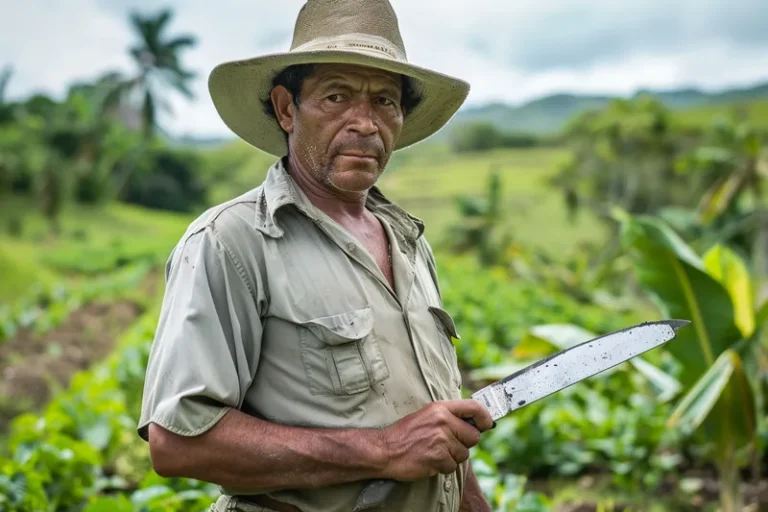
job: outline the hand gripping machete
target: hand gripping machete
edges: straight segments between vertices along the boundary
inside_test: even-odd
[[[676,337],[676,331],[691,322],[685,320],[667,320],[641,324],[595,338],[561,351],[516,372],[474,393],[471,397],[485,405],[495,421],[516,410],[620,364],[630,359],[660,346]],[[370,481],[359,494],[355,512],[381,507],[398,482],[394,480],[380,479]],[[470,418],[468,423],[475,424]]]

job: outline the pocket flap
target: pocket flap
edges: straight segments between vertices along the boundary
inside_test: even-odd
[[[306,322],[304,325],[313,332],[313,334],[328,344],[333,345],[337,345],[346,343],[366,337],[372,331],[374,324],[374,315],[369,307],[361,309],[347,312],[335,315],[313,319]]]
[[[429,311],[437,318],[446,329],[449,334],[454,338],[461,339],[458,333],[454,322],[451,316],[444,310],[440,308],[436,307],[429,307]]]

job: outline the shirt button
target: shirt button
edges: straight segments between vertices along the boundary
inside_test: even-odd
[[[356,247],[356,245],[355,244],[350,242],[350,243],[347,244],[347,247],[348,251],[353,252],[355,251]]]
[[[452,487],[452,480],[451,478],[447,478],[444,484],[444,488],[446,492],[450,492],[450,491]]]

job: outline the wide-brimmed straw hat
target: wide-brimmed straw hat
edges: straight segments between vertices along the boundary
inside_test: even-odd
[[[405,115],[402,133],[394,149],[401,149],[427,138],[442,128],[463,104],[469,92],[469,84],[462,80],[409,63],[401,36],[397,16],[388,0],[308,0],[298,14],[290,51],[220,64],[214,68],[209,78],[209,89],[214,105],[225,124],[237,135],[250,144],[272,155],[282,156],[287,153],[286,137],[277,120],[265,111],[264,102],[269,98],[274,77],[288,66],[300,64],[327,63],[341,63],[367,66],[408,76],[421,99],[417,106]]]

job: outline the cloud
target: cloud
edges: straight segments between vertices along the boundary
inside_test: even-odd
[[[552,92],[568,91],[627,94],[641,87],[668,88],[693,85],[711,89],[768,79],[768,2],[761,0],[656,0],[632,3],[616,0],[391,0],[399,17],[410,61],[468,80],[472,85],[470,105],[493,100],[519,102]],[[27,0],[7,4],[0,19],[0,66],[11,62],[17,70],[9,86],[9,95],[19,97],[37,89],[60,95],[73,80],[90,79],[111,68],[129,72],[135,70],[126,50],[135,39],[127,20],[131,8],[151,12],[165,6],[153,0]],[[304,0],[257,1],[249,0],[169,0],[176,12],[169,33],[193,32],[200,44],[183,55],[183,63],[200,75],[194,84],[195,103],[172,95],[173,116],[161,119],[174,134],[231,135],[213,108],[207,90],[207,76],[217,63],[285,50],[291,41],[295,18]]]
[[[475,104],[494,100],[519,102],[548,93],[568,91],[614,94],[630,94],[640,87],[667,88],[694,86],[711,89],[768,80],[768,31],[764,28],[768,15],[768,3],[764,0],[713,0],[703,3],[698,0],[651,0],[633,3],[616,0],[520,0],[513,2],[490,0],[452,0],[411,2],[407,0],[393,0],[401,19],[401,25],[411,59],[464,78],[473,85],[468,102]]]
[[[452,39],[457,45],[468,46],[480,56],[490,57],[499,65],[526,72],[534,72],[556,68],[579,69],[602,62],[623,60],[627,55],[647,53],[660,54],[673,54],[713,44],[726,44],[735,50],[751,48],[768,48],[768,3],[764,0],[713,0],[703,3],[699,0],[650,0],[643,2],[627,2],[615,0],[521,0],[510,2],[495,0],[475,0],[468,2],[451,0],[414,2],[394,0],[412,42],[417,41],[420,48],[430,39],[439,51],[446,52]]]
[[[94,78],[106,69],[129,69],[130,61],[126,52],[126,42],[129,38],[129,26],[99,9],[95,1],[81,0],[76,9],[65,3],[52,0],[36,0],[25,2],[15,2],[3,8],[3,14],[0,18],[0,65],[11,64],[15,70],[8,87],[8,95],[12,97],[25,96],[33,91],[56,95],[63,93],[65,83],[72,80]]]

